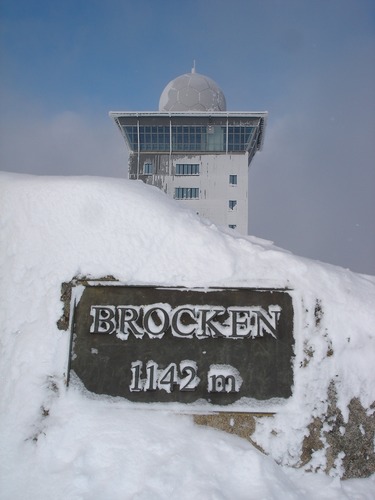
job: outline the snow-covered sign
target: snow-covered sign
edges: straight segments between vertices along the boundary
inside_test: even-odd
[[[72,308],[72,343],[70,367],[88,389],[94,393],[121,396],[133,402],[144,403],[202,403],[232,410],[234,404],[246,405],[249,400],[268,401],[291,396],[293,379],[292,360],[294,349],[292,291],[283,289],[227,288],[192,289],[173,287],[128,286],[113,282],[76,282],[74,288]]]

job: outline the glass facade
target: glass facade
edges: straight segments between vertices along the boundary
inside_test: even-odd
[[[245,151],[250,143],[254,129],[254,127],[236,126],[229,126],[228,131],[228,151],[234,152],[237,151]]]
[[[172,126],[172,151],[202,151],[202,144],[204,144],[205,136],[205,127],[199,126]]]
[[[139,139],[140,151],[153,151],[168,152],[170,149],[170,130],[169,126],[139,126]],[[134,151],[138,151],[138,130],[136,125],[132,125],[123,127],[132,150]]]
[[[123,129],[132,151],[138,151],[138,145],[141,152],[149,151],[160,152],[181,152],[244,152],[249,148],[257,127],[246,126],[220,125],[172,125],[172,127],[161,125],[153,126],[139,125],[139,137],[137,125],[124,125]]]

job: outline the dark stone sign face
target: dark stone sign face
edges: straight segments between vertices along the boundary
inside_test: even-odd
[[[123,397],[133,402],[144,403],[158,403],[175,402],[189,404],[200,402],[224,407],[250,398],[261,401],[290,397],[293,380],[292,361],[294,344],[293,329],[293,303],[290,291],[283,289],[222,288],[196,289],[118,285],[120,284],[87,284],[76,288],[77,303],[74,308],[72,344],[70,367],[90,392]]]

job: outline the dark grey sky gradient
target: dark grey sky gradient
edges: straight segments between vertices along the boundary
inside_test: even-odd
[[[1,80],[0,87],[0,169],[38,174],[125,176],[127,156],[120,134],[108,117],[109,110],[156,110],[161,92],[170,79],[190,70],[195,58],[198,71],[214,79],[224,91],[229,110],[270,111],[263,153],[257,155],[250,170],[250,233],[268,239],[295,253],[375,275],[375,3],[371,0],[196,0],[189,1],[71,0],[2,0],[0,7],[1,28],[0,49]]]

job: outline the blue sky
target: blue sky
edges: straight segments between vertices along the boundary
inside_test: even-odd
[[[1,71],[0,96],[0,169],[35,174],[125,176],[127,157],[122,138],[108,116],[109,110],[156,110],[161,92],[170,79],[190,70],[195,58],[198,71],[214,79],[225,92],[228,110],[269,111],[269,119],[263,153],[257,155],[251,167],[249,195],[250,233],[268,239],[295,253],[375,275],[375,140],[375,2],[368,0],[174,0],[72,0],[0,0],[0,67]]]

